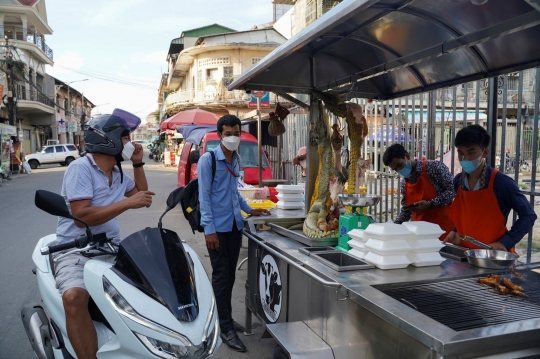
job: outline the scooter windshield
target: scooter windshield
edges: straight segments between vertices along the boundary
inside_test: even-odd
[[[119,250],[113,270],[126,281],[135,286],[168,308],[178,320],[188,322],[195,320],[198,315],[198,304],[196,286],[191,259],[187,254],[177,234],[170,230],[154,228],[146,228],[127,237],[120,244]]]

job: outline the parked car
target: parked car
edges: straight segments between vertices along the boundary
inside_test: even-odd
[[[76,159],[80,157],[79,151],[75,145],[71,144],[59,144],[55,145],[44,146],[41,152],[27,155],[25,157],[29,164],[31,169],[35,169],[39,166],[46,164],[52,164],[57,163],[63,166],[66,166]]]
[[[216,131],[206,133],[203,137],[200,144],[196,145],[189,142],[185,143],[182,149],[178,166],[178,186],[185,186],[192,179],[197,178],[197,163],[199,159],[205,152],[213,150],[221,143],[218,135]],[[240,138],[239,153],[241,157],[241,166],[240,170],[244,171],[244,182],[253,185],[258,185],[258,143],[256,138],[248,133],[242,132]],[[267,180],[272,179],[272,171],[268,158],[263,150],[262,157],[262,180]]]

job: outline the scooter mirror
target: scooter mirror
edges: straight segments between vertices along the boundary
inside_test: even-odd
[[[172,191],[168,197],[166,202],[167,206],[167,211],[168,211],[174,208],[180,201],[183,195],[184,187],[179,187]]]
[[[55,193],[43,190],[37,190],[35,196],[35,205],[40,209],[52,215],[59,216],[72,219],[75,219],[71,214],[62,196]]]

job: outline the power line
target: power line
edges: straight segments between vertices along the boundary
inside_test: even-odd
[[[56,65],[63,68],[74,72],[106,81],[136,87],[151,89],[156,91],[159,89],[143,83],[138,82],[134,82],[125,80],[96,72],[88,70],[83,70],[66,67],[61,65]]]

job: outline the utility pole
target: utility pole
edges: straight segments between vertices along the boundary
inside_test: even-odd
[[[16,118],[17,120],[16,111],[17,99],[16,94],[16,90],[13,71],[13,62],[9,42],[6,35],[5,42],[5,52],[4,56],[7,67],[6,71],[7,90],[7,94],[2,97],[3,103],[8,109],[8,116],[9,124],[16,127]]]

